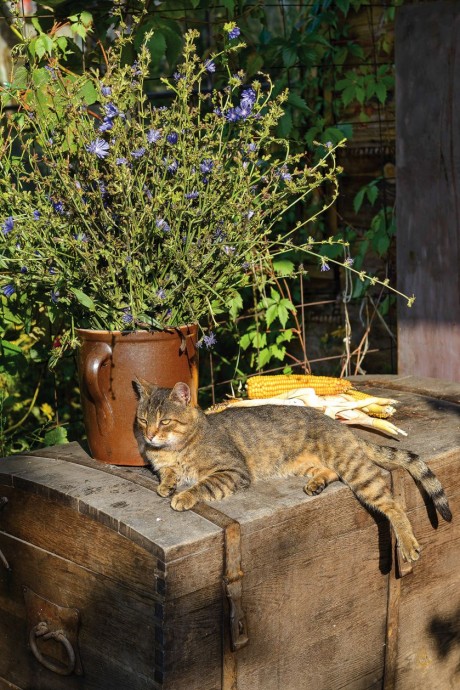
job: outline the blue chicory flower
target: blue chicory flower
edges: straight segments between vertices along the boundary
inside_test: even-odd
[[[65,209],[64,205],[62,201],[59,201],[51,200],[54,211],[59,214],[62,215],[65,213]]]
[[[125,308],[122,310],[124,313],[122,317],[122,322],[126,324],[132,323],[133,319],[132,313],[131,312],[129,308]]]
[[[41,213],[40,215],[40,211],[36,210],[33,211],[33,216],[34,220],[39,220]]]
[[[158,142],[161,137],[161,131],[159,130],[154,129],[150,129],[147,134],[147,140],[149,144],[152,144]]]
[[[199,192],[195,190],[192,190],[194,191],[185,194],[185,198],[190,199],[194,199],[198,198],[199,194]]]
[[[216,71],[216,67],[215,63],[211,60],[207,60],[204,64],[205,69],[210,73],[214,73]]]
[[[110,102],[104,106],[107,118],[112,119],[116,118],[116,117],[121,115],[121,114],[118,108],[114,104]]]
[[[240,109],[234,108],[230,108],[225,115],[226,119],[230,122],[237,122],[240,118],[240,113],[237,111]]]
[[[214,164],[214,162],[210,159],[203,159],[203,160],[200,164],[200,169],[203,174],[208,174],[212,171]]]
[[[12,284],[8,284],[3,286],[1,290],[4,296],[8,298],[12,296],[16,291],[15,286]]]
[[[102,86],[101,88],[101,92],[103,96],[107,97],[111,95],[112,91],[111,87],[109,86]]]
[[[115,161],[117,165],[125,165],[129,162],[128,161],[125,157],[121,157],[117,158],[116,161]]]
[[[163,288],[159,288],[156,294],[159,299],[164,300],[166,297],[166,293],[164,289]]]
[[[109,118],[110,117],[105,117],[102,122],[98,129],[101,132],[110,131],[113,127],[113,119]]]
[[[327,262],[323,260],[320,270],[323,271],[329,271],[330,269],[330,267]]]
[[[131,152],[131,156],[135,158],[140,158],[144,155],[146,151],[145,147],[140,147],[140,148]]]
[[[173,145],[177,143],[178,139],[178,135],[176,132],[172,132],[168,134],[166,138],[168,142],[169,143]]]
[[[110,145],[104,140],[100,138],[96,138],[96,139],[86,146],[86,150],[91,153],[102,159],[106,158],[109,154]]]
[[[4,235],[5,235],[12,231],[14,226],[14,218],[10,215],[5,221],[2,226],[2,231]]]
[[[239,28],[239,27],[236,26],[228,32],[228,38],[231,40],[236,38],[240,35],[241,31]]]
[[[171,229],[168,223],[162,218],[157,218],[155,222],[156,227],[161,230],[165,232],[169,232]]]

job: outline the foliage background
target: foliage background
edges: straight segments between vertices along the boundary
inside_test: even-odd
[[[396,8],[402,1],[320,0],[313,2],[263,2],[259,0],[170,0],[151,4],[140,25],[134,46],[151,30],[152,71],[147,86],[149,95],[159,102],[165,99],[159,76],[173,74],[186,29],[197,27],[201,35],[200,51],[204,57],[211,53],[225,22],[235,20],[247,44],[242,65],[250,78],[260,70],[270,73],[279,90],[289,86],[290,97],[277,134],[292,139],[302,150],[314,140],[335,142],[347,136],[348,145],[341,163],[345,168],[338,205],[314,229],[318,239],[337,234],[352,243],[355,269],[372,266],[379,276],[394,278],[394,200],[393,25]],[[367,350],[366,369],[388,373],[394,370],[393,297],[356,279],[351,285],[330,260],[340,258],[333,247],[325,246],[324,252],[330,271],[320,271],[318,266],[305,266],[305,274],[295,280],[288,277],[300,259],[293,255],[277,268],[278,275],[263,304],[254,304],[251,294],[242,294],[239,302],[232,305],[232,320],[222,323],[217,330],[218,345],[211,357],[202,357],[203,404],[207,404],[215,391],[220,398],[250,372],[312,366],[314,373],[351,373]],[[82,438],[74,359],[70,356],[51,372],[47,365],[54,344],[59,336],[58,326],[37,313],[27,324],[9,310],[7,300],[2,298],[0,324],[2,355],[0,367],[0,454],[22,451],[32,446]],[[113,36],[112,1],[50,0],[36,10],[44,33],[73,16],[73,31],[62,25],[59,31],[80,48],[89,12],[93,16],[93,31],[84,55],[87,64],[101,62],[101,45],[107,46]],[[8,6],[2,2],[1,32],[11,46],[16,41],[8,28]],[[372,360],[372,342],[380,342],[380,352],[389,349],[383,358]],[[46,58],[46,41],[38,33],[36,47]],[[128,2],[131,13],[139,10],[136,1]],[[126,61],[133,62],[136,54],[126,54]],[[298,306],[314,303],[308,310]]]

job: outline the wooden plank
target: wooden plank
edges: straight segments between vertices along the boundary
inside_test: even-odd
[[[411,4],[398,8],[396,26],[396,87],[397,141],[396,155],[397,167],[397,263],[398,289],[404,293],[417,295],[414,305],[408,309],[402,299],[398,313],[398,372],[460,381],[458,354],[460,350],[460,179],[460,144],[457,134],[460,127],[460,52],[457,47],[460,28],[460,7],[457,0],[432,2]]]
[[[221,529],[207,520],[192,512],[182,513],[172,511],[167,500],[159,497],[152,491],[125,479],[55,458],[43,458],[36,456],[17,456],[0,461],[0,484],[4,482],[41,495],[72,507],[115,530],[147,549],[163,561],[172,560],[193,552],[197,549],[212,548],[214,541],[222,543]]]

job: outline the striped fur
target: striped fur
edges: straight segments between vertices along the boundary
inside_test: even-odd
[[[420,549],[405,511],[394,498],[381,471],[401,467],[408,471],[415,481],[430,498],[444,520],[450,521],[452,517],[444,491],[439,481],[425,463],[413,453],[367,442],[357,436],[347,427],[310,408],[265,406],[246,408],[228,408],[221,413],[206,416],[201,410],[190,405],[190,392],[186,384],[177,384],[172,390],[160,388],[141,379],[133,383],[139,395],[137,415],[138,438],[141,449],[160,479],[158,494],[171,497],[171,506],[176,510],[188,510],[201,500],[219,500],[259,479],[297,475],[309,477],[304,489],[308,495],[318,494],[330,483],[339,479],[346,483],[364,505],[385,515],[392,525],[403,557],[408,561],[418,560]],[[187,488],[176,492],[178,485],[186,481],[191,485]]]

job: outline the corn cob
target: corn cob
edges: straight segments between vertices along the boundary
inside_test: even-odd
[[[247,387],[248,397],[252,399],[273,397],[282,393],[299,388],[313,388],[317,395],[336,395],[344,392],[350,389],[352,385],[348,380],[333,377],[309,375],[299,375],[293,374],[281,375],[259,375],[248,378]]]
[[[360,409],[373,417],[385,419],[393,415],[395,411],[394,405],[397,401],[389,399],[383,398],[377,403],[373,403]],[[349,398],[356,400],[365,399],[371,397],[376,397],[371,394],[352,388],[350,388],[346,393]]]

